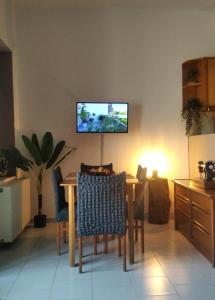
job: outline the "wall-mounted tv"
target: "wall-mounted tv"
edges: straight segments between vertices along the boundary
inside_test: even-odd
[[[76,102],[76,129],[77,133],[128,133],[128,103],[124,102]]]

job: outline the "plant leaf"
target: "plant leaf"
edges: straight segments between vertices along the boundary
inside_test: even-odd
[[[39,153],[41,154],[41,150],[39,144],[38,139],[36,134],[32,134],[32,142],[36,147]]]
[[[17,151],[16,153],[13,148],[10,148],[6,149],[2,149],[2,151],[5,157],[11,165],[17,168],[19,168],[23,170],[24,171],[29,171],[29,167],[24,160],[17,155]]]
[[[43,137],[41,149],[41,152],[42,162],[45,163],[50,159],[53,149],[53,138],[51,132],[46,132],[44,136]]]
[[[11,151],[11,153],[13,153],[18,159],[22,160],[24,164],[30,168],[32,168],[33,163],[34,162],[30,160],[23,156],[19,150],[15,147],[11,145],[10,147]]]
[[[35,163],[39,166],[41,165],[42,159],[41,161],[41,156],[36,146],[31,141],[27,136],[23,135],[22,134],[22,139],[28,151],[35,161]]]
[[[65,141],[61,140],[63,141],[61,141],[56,145],[52,155],[46,166],[46,169],[50,168],[56,161],[63,149],[65,145]]]
[[[73,150],[72,148],[71,150],[66,153],[60,160],[55,163],[54,167],[55,167],[65,159]]]

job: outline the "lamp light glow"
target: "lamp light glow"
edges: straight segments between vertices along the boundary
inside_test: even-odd
[[[147,176],[152,176],[156,174],[157,175],[163,176],[166,175],[168,168],[168,159],[166,153],[163,151],[155,151],[151,150],[153,151],[145,151],[141,157],[139,161],[139,162],[143,167],[147,167]]]

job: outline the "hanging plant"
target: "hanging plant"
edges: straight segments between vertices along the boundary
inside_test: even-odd
[[[202,104],[199,100],[195,98],[191,98],[185,104],[181,114],[182,118],[182,119],[186,121],[186,135],[188,135],[188,137],[191,133],[191,130],[194,123],[195,122],[196,129],[196,133],[199,134],[201,134],[202,127],[201,120],[201,110],[203,105]]]
[[[198,82],[198,78],[197,80],[199,73],[199,72],[197,68],[193,67],[187,70],[186,78],[188,82]]]

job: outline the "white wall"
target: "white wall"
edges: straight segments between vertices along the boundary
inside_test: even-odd
[[[202,160],[203,161],[211,160],[215,160],[215,134],[207,134],[203,135],[193,136],[189,137],[189,156],[190,174],[190,178],[199,178],[198,165],[198,161]]]
[[[182,62],[191,58],[206,56],[214,56],[215,46],[214,14],[206,13],[175,11],[155,11],[137,9],[78,10],[41,8],[18,8],[16,22],[17,30],[18,79],[19,109],[19,118],[20,122],[16,134],[37,132],[41,134],[48,130],[52,131],[57,140],[62,138],[66,140],[68,145],[77,146],[77,151],[62,166],[64,174],[73,169],[78,170],[80,162],[99,163],[99,145],[100,139],[98,135],[79,135],[75,133],[75,120],[74,107],[76,99],[121,99],[130,101],[129,134],[105,134],[105,162],[113,162],[116,171],[125,170],[135,174],[137,164],[146,149],[163,150],[167,156],[169,165],[164,176],[182,178],[188,176],[188,163],[187,140],[185,136],[185,126],[181,121],[180,113],[182,106],[181,77],[181,66]],[[50,216],[54,216],[53,195],[50,182],[48,177],[45,184],[44,199],[44,210]]]
[[[12,13],[13,9],[12,8],[12,0],[0,0],[0,37],[8,47],[12,47],[13,35],[13,28]]]

